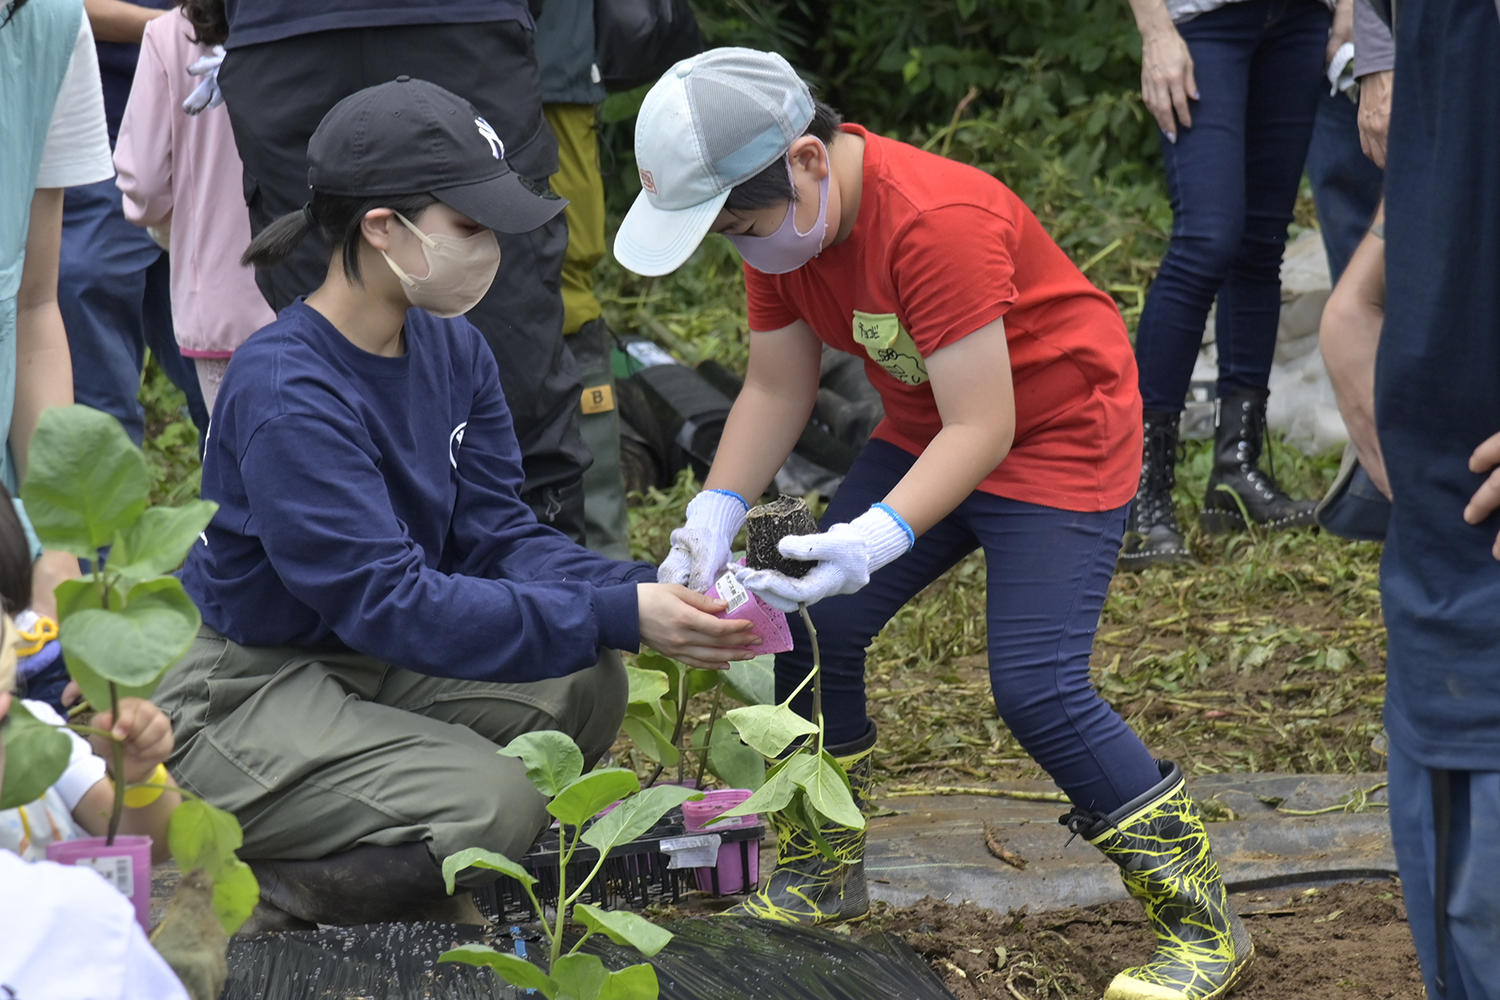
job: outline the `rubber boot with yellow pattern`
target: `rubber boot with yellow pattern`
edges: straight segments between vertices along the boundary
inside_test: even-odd
[[[777,812],[766,815],[767,824],[777,835],[777,864],[766,885],[726,913],[730,915],[744,915],[785,922],[798,922],[820,924],[864,919],[868,914],[869,902],[864,870],[866,831],[828,825],[818,830],[838,860],[829,860],[806,831]],[[855,804],[863,811],[872,783],[872,755],[877,735],[873,721],[865,737],[852,743],[827,748],[848,774]]]
[[[1126,889],[1144,904],[1147,918],[1157,938],[1157,950],[1145,964],[1117,974],[1105,994],[1105,1000],[1208,1000],[1225,996],[1248,966],[1254,951],[1250,935],[1232,909],[1211,850],[1204,824],[1195,811],[1178,765],[1161,761],[1162,782],[1108,816],[1073,811],[1060,821],[1076,834],[1084,836],[1120,867]]]

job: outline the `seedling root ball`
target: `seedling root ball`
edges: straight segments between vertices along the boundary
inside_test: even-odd
[[[779,552],[778,543],[785,536],[818,534],[817,523],[805,501],[800,498],[783,495],[775,501],[752,508],[747,515],[747,545],[746,564],[753,569],[766,569],[778,571],[790,577],[801,578],[815,565],[814,561],[788,559]]]

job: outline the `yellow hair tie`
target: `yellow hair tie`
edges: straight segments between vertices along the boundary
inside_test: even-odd
[[[127,807],[137,809],[149,806],[156,802],[167,788],[169,776],[164,764],[158,764],[142,787],[129,788],[124,795],[124,803]]]
[[[40,617],[31,630],[18,630],[19,638],[16,651],[18,656],[23,658],[38,653],[49,641],[58,638],[59,630],[57,622],[50,618]]]

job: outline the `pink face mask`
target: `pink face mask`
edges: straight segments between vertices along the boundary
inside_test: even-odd
[[[766,274],[782,274],[796,270],[817,256],[821,250],[827,227],[829,176],[825,174],[819,185],[819,209],[817,218],[810,230],[804,233],[797,230],[795,221],[796,201],[790,202],[785,220],[771,236],[730,235],[729,237],[742,257],[749,265]],[[788,177],[793,177],[789,158],[787,163]],[[815,138],[824,151],[824,159],[828,159],[826,147]]]

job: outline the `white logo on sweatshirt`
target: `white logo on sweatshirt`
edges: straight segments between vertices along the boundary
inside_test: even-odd
[[[450,434],[449,445],[449,451],[450,463],[455,470],[457,469],[456,453],[456,449],[462,445],[464,433],[468,423],[465,421],[457,425]]]

